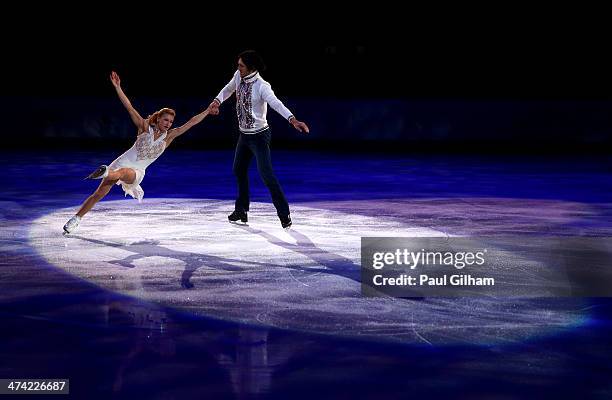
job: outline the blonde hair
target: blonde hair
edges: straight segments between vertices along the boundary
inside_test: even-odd
[[[153,125],[157,125],[159,118],[165,114],[169,114],[173,116],[174,117],[176,116],[176,112],[172,109],[170,108],[163,108],[159,110],[148,116],[149,123]]]

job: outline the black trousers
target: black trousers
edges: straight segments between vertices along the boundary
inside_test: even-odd
[[[272,167],[270,151],[271,132],[269,128],[261,132],[254,134],[245,134],[241,132],[236,147],[233,168],[233,172],[236,177],[238,186],[238,196],[235,203],[235,209],[239,211],[249,211],[250,199],[249,188],[248,169],[253,156],[255,157],[259,174],[271,195],[273,204],[276,208],[278,217],[287,217],[290,213],[289,206],[282,189],[275,175]]]

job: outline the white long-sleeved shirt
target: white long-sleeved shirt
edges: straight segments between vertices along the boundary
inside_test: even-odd
[[[273,91],[270,84],[261,78],[260,74],[256,71],[241,79],[238,69],[230,81],[219,93],[215,99],[221,103],[227,99],[236,91],[237,102],[236,106],[240,131],[246,134],[254,134],[262,131],[268,128],[267,117],[267,103],[277,112],[286,119],[289,120],[293,115],[276,96]]]

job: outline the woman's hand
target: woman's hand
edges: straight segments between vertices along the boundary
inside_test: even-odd
[[[118,74],[114,71],[112,71],[110,77],[110,79],[112,83],[115,88],[119,88],[120,86],[120,78]]]

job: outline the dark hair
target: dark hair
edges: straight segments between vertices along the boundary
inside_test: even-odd
[[[265,71],[266,67],[260,55],[256,51],[252,50],[246,50],[239,54],[238,58],[242,60],[249,70],[256,70],[260,72]]]

